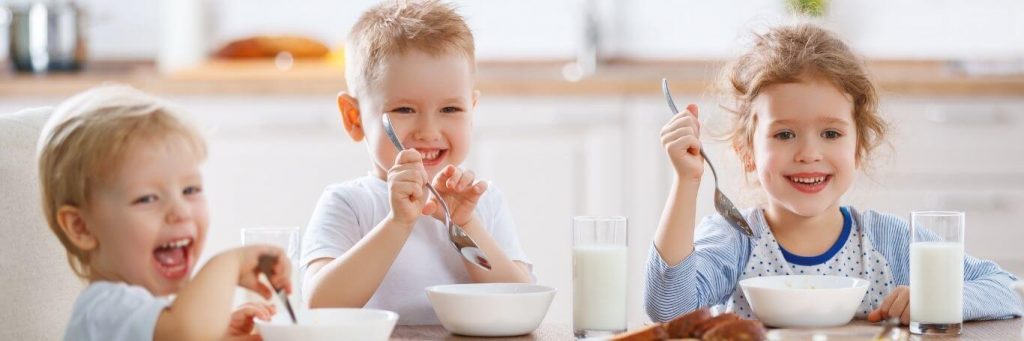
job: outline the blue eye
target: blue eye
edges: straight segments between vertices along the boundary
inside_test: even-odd
[[[442,113],[456,113],[464,111],[461,108],[452,106],[450,106],[442,109]]]
[[[827,130],[821,134],[822,137],[828,139],[837,139],[843,136],[843,134],[837,131],[833,130]]]
[[[397,107],[399,108],[392,109],[390,112],[396,113],[407,114],[413,113],[416,111],[409,107]]]
[[[183,190],[183,194],[188,195],[198,194],[202,193],[202,188],[198,186],[189,186]]]
[[[796,137],[794,133],[789,131],[783,131],[775,134],[773,137],[780,140],[786,140],[791,139]]]
[[[139,204],[144,204],[156,202],[159,198],[155,195],[146,195],[138,198],[132,201],[132,205]]]

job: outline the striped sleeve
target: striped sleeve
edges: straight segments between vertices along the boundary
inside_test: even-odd
[[[750,252],[748,238],[729,226],[719,215],[702,219],[697,230],[693,252],[679,264],[669,265],[664,261],[653,242],[650,249],[644,293],[644,300],[648,316],[654,321],[662,322],[704,306],[726,302],[734,290],[741,270],[745,265]]]
[[[1003,270],[991,261],[976,258],[965,254],[964,267],[963,316],[964,320],[979,320],[1002,319],[1022,316],[1024,313],[1021,300],[1011,287],[1017,279],[1014,275]],[[864,223],[872,232],[873,245],[888,261],[896,285],[909,285],[909,253],[910,235],[909,224],[904,220],[892,215],[868,211],[864,215]],[[922,236],[927,239],[935,239],[935,236]]]

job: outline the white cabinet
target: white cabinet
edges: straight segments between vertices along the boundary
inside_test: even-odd
[[[882,99],[882,112],[893,126],[891,145],[881,147],[873,169],[869,169],[854,185],[854,189],[846,199],[859,207],[873,209],[898,215],[908,219],[910,210],[958,210],[966,212],[966,249],[971,255],[1009,263],[1024,261],[1024,252],[1020,252],[1019,241],[1024,240],[1024,231],[1016,225],[1024,218],[1024,108],[1024,98],[907,98],[891,97]]]

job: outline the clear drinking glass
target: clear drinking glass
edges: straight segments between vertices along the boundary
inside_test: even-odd
[[[913,211],[911,215],[910,276],[910,332],[916,334],[960,335],[963,319],[964,251],[964,238],[965,216],[964,212],[950,211]]]
[[[292,271],[291,275],[293,291],[289,298],[294,303],[299,303],[298,306],[302,306],[300,290],[301,286],[300,277],[298,266],[300,247],[299,227],[256,227],[252,228],[243,228],[241,231],[242,245],[263,244],[268,244],[280,247],[285,251],[291,264]],[[287,311],[275,296],[271,301],[276,305],[279,313],[274,315],[274,321],[281,317],[288,319]],[[267,302],[267,300],[252,292],[246,290],[246,301],[253,302]]]
[[[626,330],[627,316],[627,221],[625,217],[615,216],[602,217],[598,216],[575,216],[573,220],[573,328],[575,336],[580,338],[616,334]]]

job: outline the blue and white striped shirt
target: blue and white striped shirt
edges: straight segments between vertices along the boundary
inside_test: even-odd
[[[655,321],[666,321],[700,307],[717,304],[732,304],[739,314],[749,316],[749,307],[737,283],[743,278],[767,275],[804,274],[832,275],[863,278],[871,282],[871,289],[857,313],[862,319],[869,310],[877,308],[894,287],[909,284],[909,253],[910,235],[909,224],[898,217],[869,210],[862,213],[851,208],[843,207],[844,229],[835,245],[823,255],[816,257],[800,257],[787,252],[779,246],[768,226],[762,209],[747,209],[742,213],[754,231],[754,236],[748,237],[734,229],[718,214],[704,218],[697,227],[694,250],[686,259],[674,266],[667,265],[653,244],[650,250],[644,296],[648,316]],[[964,320],[1002,319],[1022,315],[1022,303],[1011,287],[1017,278],[999,268],[995,263],[965,255]]]

